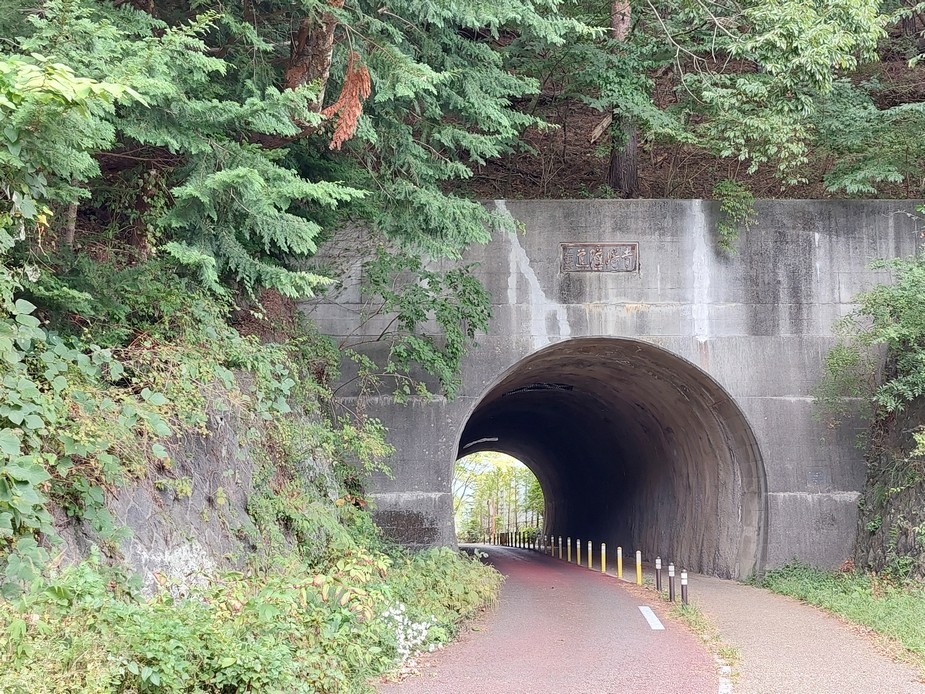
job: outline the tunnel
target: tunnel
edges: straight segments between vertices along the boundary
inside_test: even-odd
[[[598,337],[565,340],[536,352],[515,365],[484,393],[467,419],[460,437],[457,458],[485,449],[505,453],[525,463],[537,477],[545,495],[545,532],[641,550],[647,559],[659,556],[689,570],[729,578],[743,578],[761,570],[766,552],[766,479],[759,449],[746,418],[727,392],[708,374],[690,362],[655,345],[632,339]]]

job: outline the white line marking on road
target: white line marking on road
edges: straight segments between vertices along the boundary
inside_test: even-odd
[[[648,623],[652,630],[664,630],[664,626],[649,606],[639,606],[639,609]]]

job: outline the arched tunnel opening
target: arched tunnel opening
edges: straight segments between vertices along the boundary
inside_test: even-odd
[[[742,411],[721,386],[699,367],[653,344],[626,338],[574,338],[549,346],[525,358],[488,390],[469,416],[459,441],[458,458],[480,451],[500,451],[525,463],[538,478],[545,498],[545,533],[617,543],[626,550],[642,550],[645,557],[661,556],[693,571],[738,579],[761,570],[766,550],[766,487],[764,467],[754,435]]]

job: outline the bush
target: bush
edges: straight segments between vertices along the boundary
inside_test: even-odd
[[[266,571],[227,573],[203,588],[178,593],[178,586],[164,585],[155,596],[145,599],[125,588],[125,577],[94,558],[37,583],[16,601],[0,602],[0,692],[191,692],[254,691],[277,692],[349,692],[370,690],[369,679],[398,665],[417,651],[447,640],[458,620],[494,599],[501,579],[495,571],[448,549],[432,550],[415,556],[396,552],[395,558],[356,547],[319,574],[297,557],[281,558]]]

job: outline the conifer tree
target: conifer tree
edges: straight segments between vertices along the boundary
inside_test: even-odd
[[[142,8],[96,0],[48,0],[37,13],[15,27],[19,54],[41,53],[91,79],[108,79],[136,92],[144,99],[95,116],[92,125],[109,133],[106,139],[86,144],[93,158],[75,178],[68,169],[50,170],[58,199],[85,214],[112,219],[137,263],[158,252],[195,271],[207,286],[220,293],[229,282],[250,293],[267,286],[290,296],[304,296],[326,280],[298,268],[298,260],[313,255],[323,224],[336,225],[335,209],[350,210],[396,243],[435,255],[457,255],[467,243],[487,239],[489,215],[480,204],[445,190],[445,182],[470,176],[471,167],[512,147],[522,129],[539,121],[512,108],[512,101],[536,90],[536,81],[511,72],[500,49],[503,35],[528,35],[553,47],[583,28],[580,23],[558,17],[556,0],[521,0],[490,9],[461,3],[395,2],[388,6],[344,0],[258,3],[203,13],[198,3],[168,2]],[[123,192],[115,201],[108,192],[115,187]],[[80,252],[80,233],[72,247]]]

